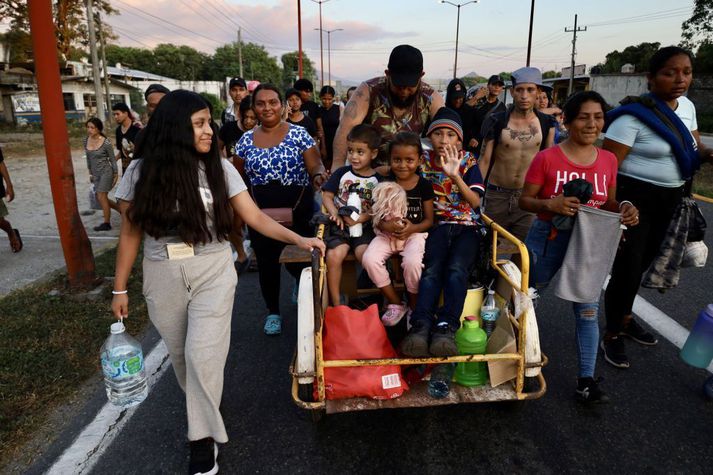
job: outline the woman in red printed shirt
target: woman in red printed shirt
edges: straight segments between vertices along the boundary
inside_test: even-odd
[[[618,203],[616,199],[616,187],[617,159],[613,153],[593,146],[604,126],[606,103],[600,95],[592,90],[573,95],[564,106],[564,123],[568,128],[569,136],[564,142],[540,152],[535,157],[526,175],[524,188],[519,203],[521,209],[538,213],[525,241],[532,258],[531,283],[538,289],[545,287],[563,263],[572,230],[555,229],[552,220],[555,215],[575,216],[582,205],[622,213],[622,224],[635,225],[638,221],[638,210],[629,202]],[[579,374],[576,398],[583,402],[604,402],[608,400],[594,379],[599,334],[598,317],[598,302],[582,303],[572,302],[576,321],[576,336],[579,361]],[[581,203],[577,197],[564,197],[563,186],[577,177],[592,183],[593,192],[588,203]]]

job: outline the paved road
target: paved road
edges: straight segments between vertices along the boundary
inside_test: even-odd
[[[583,472],[619,473],[660,472],[710,473],[713,460],[710,438],[713,421],[713,403],[704,402],[699,389],[708,372],[689,367],[678,358],[678,348],[663,339],[658,346],[649,348],[628,344],[632,368],[620,371],[599,360],[598,371],[606,380],[603,384],[613,399],[608,406],[582,407],[572,400],[576,371],[573,318],[569,306],[546,293],[537,309],[543,348],[552,362],[544,371],[550,388],[543,399],[519,404],[481,404],[405,410],[390,410],[332,415],[316,424],[290,401],[288,365],[293,352],[295,335],[295,306],[285,303],[283,313],[288,316],[285,334],[273,339],[261,334],[262,313],[256,274],[249,274],[240,280],[233,323],[233,337],[227,369],[223,410],[231,441],[221,448],[221,473],[363,473],[534,472],[538,473]],[[182,395],[169,369],[92,470],[95,474],[132,473],[184,473],[187,462],[185,408]],[[712,300],[713,265],[705,269],[684,270],[680,288],[665,294],[642,290],[641,295],[685,327],[690,329],[698,311]],[[70,442],[106,399],[99,386],[95,394],[29,473],[41,473]],[[709,222],[713,222],[713,204],[701,205]],[[283,302],[289,301],[288,277],[283,277]],[[713,247],[713,233],[708,234],[707,245]]]

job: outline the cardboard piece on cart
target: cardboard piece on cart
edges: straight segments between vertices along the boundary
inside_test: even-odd
[[[509,318],[509,310],[502,299],[498,299],[498,304],[501,309],[500,315],[496,322],[496,327],[488,340],[487,349],[488,354],[517,353],[517,344],[513,328]],[[491,386],[495,387],[517,377],[517,360],[505,360],[503,361],[489,361],[488,366]]]

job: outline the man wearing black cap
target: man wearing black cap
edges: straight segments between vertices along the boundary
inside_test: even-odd
[[[246,81],[240,77],[234,77],[229,82],[228,93],[232,101],[232,105],[224,110],[221,115],[221,123],[224,124],[231,121],[239,121],[240,116],[239,109],[240,102],[248,95],[248,91]]]
[[[512,110],[489,115],[483,127],[486,133],[479,163],[480,170],[485,178],[486,186],[485,213],[497,223],[502,226],[520,240],[524,241],[535,214],[520,209],[518,203],[524,184],[525,175],[536,153],[554,144],[554,130],[551,126],[550,117],[535,110],[539,88],[543,86],[540,69],[525,66],[512,73],[512,89],[513,105]]]
[[[474,103],[470,135],[467,141],[467,149],[479,155],[477,152],[485,132],[481,130],[486,118],[486,117],[492,114],[506,111],[505,104],[499,99],[499,95],[504,91],[504,81],[500,75],[492,75],[489,79],[486,87],[479,89],[476,93],[473,99]]]
[[[149,117],[150,117],[160,101],[164,96],[171,91],[166,87],[161,84],[156,83],[148,86],[145,92],[144,96],[147,103],[147,113]]]
[[[333,169],[343,166],[346,158],[346,137],[354,126],[363,123],[372,124],[379,130],[382,140],[378,159],[379,163],[387,163],[386,145],[398,131],[410,131],[420,134],[433,116],[444,104],[443,97],[430,86],[422,81],[423,71],[423,57],[418,49],[409,45],[399,45],[392,50],[387,69],[384,76],[371,79],[361,84],[354,93],[347,104],[334,140],[334,158]]]
[[[313,101],[313,84],[307,79],[302,78],[295,81],[293,87],[296,90],[300,93],[300,97],[302,101],[301,111],[314,122],[316,123],[319,105]]]

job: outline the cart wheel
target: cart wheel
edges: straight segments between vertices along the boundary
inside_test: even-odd
[[[314,402],[314,388],[313,384],[309,383],[307,384],[299,384],[298,389],[298,395],[301,400],[305,402]]]

